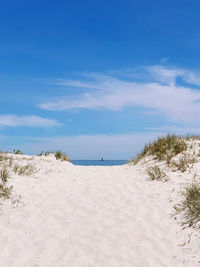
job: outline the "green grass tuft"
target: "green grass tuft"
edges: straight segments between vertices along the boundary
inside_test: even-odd
[[[182,152],[186,150],[187,147],[185,139],[183,137],[176,135],[170,135],[170,134],[166,136],[157,138],[155,141],[146,145],[141,153],[137,155],[137,157],[131,161],[135,164],[139,161],[146,156],[153,156],[155,160],[156,159],[160,161],[164,160],[165,161],[169,164],[172,158],[173,157]]]
[[[187,188],[183,194],[184,198],[182,202],[176,206],[174,207],[178,213],[182,213],[183,219],[183,225],[192,226],[196,226],[200,221],[200,185],[194,184],[193,184]]]

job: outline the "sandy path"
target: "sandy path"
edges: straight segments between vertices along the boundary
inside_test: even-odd
[[[107,167],[81,167],[61,163],[56,167],[52,164],[45,167],[50,170],[48,174],[40,171],[34,178],[28,177],[20,177],[20,182],[14,179],[16,191],[20,192],[25,205],[17,208],[7,209],[2,207],[0,218],[0,266],[38,266],[45,267],[50,266],[55,267],[119,267],[194,266],[198,266],[197,257],[193,259],[189,249],[185,251],[179,245],[183,240],[176,222],[168,216],[172,211],[173,204],[169,202],[170,196],[173,186],[165,183],[147,181],[145,177],[141,178],[141,171],[136,167],[121,166]]]

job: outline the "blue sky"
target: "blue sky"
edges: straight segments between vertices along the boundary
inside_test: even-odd
[[[42,150],[55,150],[59,149],[69,154],[72,159],[98,159],[103,156],[108,159],[128,159],[134,156],[143,146],[147,142],[158,136],[171,132],[184,134],[191,133],[199,134],[200,112],[200,40],[199,19],[200,1],[136,1],[132,0],[98,1],[42,1],[5,1],[1,3],[0,16],[0,139],[1,149],[10,151],[15,148],[20,148],[26,153],[33,154],[38,153]]]

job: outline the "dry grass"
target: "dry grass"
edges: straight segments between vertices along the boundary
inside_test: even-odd
[[[1,169],[0,174],[1,181],[0,186],[0,198],[2,198],[6,199],[10,198],[11,192],[13,187],[11,185],[10,187],[6,185],[9,175],[9,174],[8,170],[6,166],[5,166]]]
[[[149,167],[146,169],[147,173],[152,181],[155,180],[164,180],[162,179],[166,180],[166,176],[165,172],[161,170],[159,166],[155,165],[154,167]]]
[[[178,161],[173,161],[171,165],[173,166],[171,167],[175,167],[178,170],[182,172],[184,172],[189,168],[196,162],[197,162],[197,158],[188,154],[183,154],[179,159]]]
[[[196,184],[193,184],[187,188],[183,194],[184,199],[183,200],[182,202],[174,207],[178,213],[182,213],[183,221],[183,225],[192,226],[196,226],[200,221],[200,185]]]
[[[28,176],[32,174],[36,171],[35,167],[31,164],[28,164],[24,166],[19,168],[18,171],[18,175],[27,175]]]
[[[3,183],[6,183],[9,176],[9,174],[8,170],[5,166],[1,169],[0,174],[0,176]]]
[[[13,169],[15,173],[16,174],[21,175],[25,175],[29,176],[34,173],[36,172],[36,168],[31,164],[28,164],[24,166],[15,165]]]
[[[12,186],[6,186],[6,184],[4,183],[0,183],[0,198],[9,199],[11,195],[11,192],[13,188]]]
[[[55,154],[56,159],[59,160],[59,159],[63,161],[70,161],[68,156],[64,153],[60,151],[57,151]]]
[[[8,153],[1,153],[0,156],[0,160],[1,162],[9,160],[11,158],[6,154]]]
[[[14,164],[13,170],[15,173],[16,175],[18,171],[18,170],[20,167],[20,166],[16,164],[15,166]]]
[[[178,154],[185,151],[187,147],[186,142],[186,141],[183,137],[176,135],[170,135],[170,134],[166,136],[157,138],[155,141],[146,145],[141,153],[137,155],[137,157],[131,161],[135,164],[140,160],[146,156],[153,156],[155,160],[156,159],[160,161],[162,160],[166,161],[167,164],[170,164],[171,159]]]

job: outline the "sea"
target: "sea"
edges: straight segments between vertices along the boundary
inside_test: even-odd
[[[122,165],[127,163],[129,161],[125,160],[102,160],[104,161],[98,160],[71,160],[71,161],[74,165],[87,166],[109,166]]]

